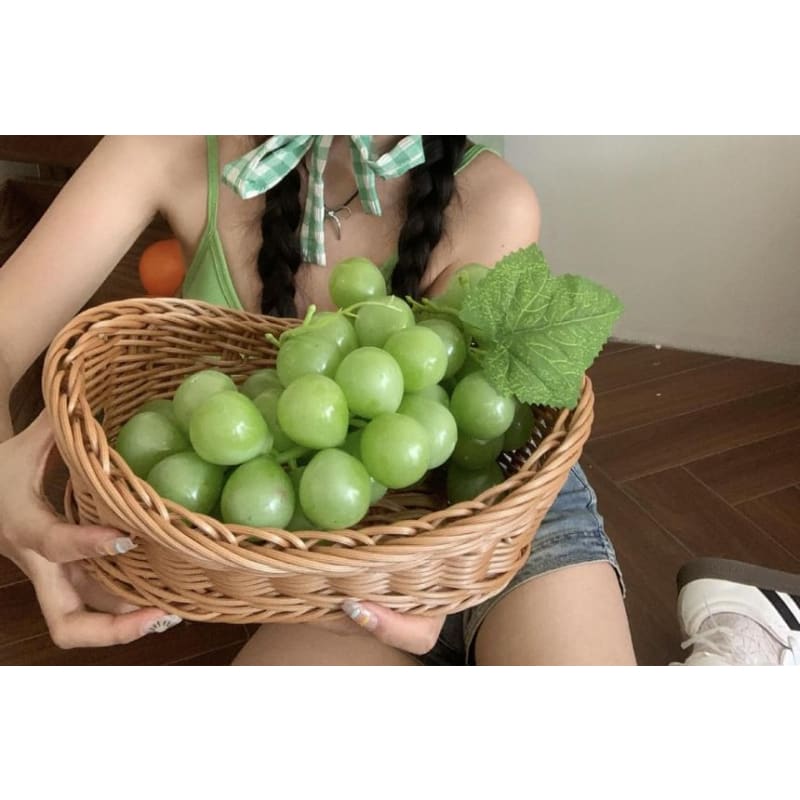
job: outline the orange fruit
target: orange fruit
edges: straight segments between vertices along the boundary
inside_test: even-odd
[[[143,251],[139,263],[139,274],[142,285],[149,296],[162,297],[175,296],[182,284],[186,273],[186,268],[182,251],[178,240],[173,238],[154,242]]]

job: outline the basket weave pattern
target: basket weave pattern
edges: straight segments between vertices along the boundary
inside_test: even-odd
[[[506,480],[473,500],[446,507],[442,487],[432,480],[409,491],[391,492],[376,504],[356,530],[291,532],[224,524],[159,497],[146,482],[136,477],[111,445],[123,423],[148,399],[171,396],[188,373],[211,367],[229,374],[238,385],[254,371],[274,365],[276,352],[263,338],[267,332],[277,336],[300,321],[265,317],[193,301],[145,299],[110,303],[81,313],[56,337],[47,353],[43,379],[44,398],[53,422],[56,444],[71,474],[65,504],[70,521],[114,526],[132,536],[139,546],[128,554],[88,561],[89,571],[110,590],[134,603],[156,606],[187,619],[233,623],[310,621],[336,616],[344,598],[355,597],[411,613],[452,613],[477,604],[501,591],[525,562],[535,532],[577,460],[591,429],[594,397],[587,377],[578,406],[570,411],[534,407],[535,427],[530,443],[520,450],[500,456]]]

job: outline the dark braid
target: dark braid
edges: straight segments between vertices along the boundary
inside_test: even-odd
[[[402,296],[418,297],[420,281],[432,252],[442,237],[444,225],[444,213],[452,198],[455,186],[454,173],[461,160],[466,142],[466,136],[422,136],[426,162],[409,172],[410,186],[406,206],[406,221],[399,236],[398,261],[392,276],[392,293]],[[262,231],[263,242],[258,257],[258,268],[262,283],[262,313],[284,316],[296,316],[295,295],[295,274],[302,260],[298,235],[302,211],[299,200],[300,176],[296,169],[266,194]]]
[[[406,207],[406,221],[399,236],[398,261],[392,276],[392,293],[401,297],[411,296],[419,300],[420,282],[432,252],[442,237],[444,226],[444,214],[452,198],[455,186],[454,174],[462,158],[466,142],[466,136],[424,136],[423,141],[426,158],[425,163],[415,168],[409,173],[411,181]]]
[[[300,184],[300,173],[296,168],[266,194],[265,209],[262,221],[262,245],[258,257],[258,268],[263,287],[261,303],[262,313],[286,317],[296,317],[294,278],[302,259],[298,234],[302,211],[299,198]]]

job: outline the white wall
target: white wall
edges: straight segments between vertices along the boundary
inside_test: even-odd
[[[618,293],[627,308],[613,335],[625,340],[800,364],[800,137],[540,136],[505,136],[505,157],[528,177],[540,197],[543,221],[541,245],[555,273],[572,272],[588,276]]]

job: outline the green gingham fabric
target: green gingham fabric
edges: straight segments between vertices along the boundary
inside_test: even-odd
[[[310,150],[309,185],[300,234],[302,256],[305,262],[326,265],[324,234],[325,215],[324,190],[324,172],[333,135],[275,135],[238,159],[226,165],[222,172],[223,181],[245,199],[267,192],[295,168]],[[376,185],[376,178],[397,178],[425,161],[421,136],[406,136],[389,152],[375,159],[372,152],[372,135],[349,136],[355,177],[362,207],[367,214],[381,216],[381,208]]]

